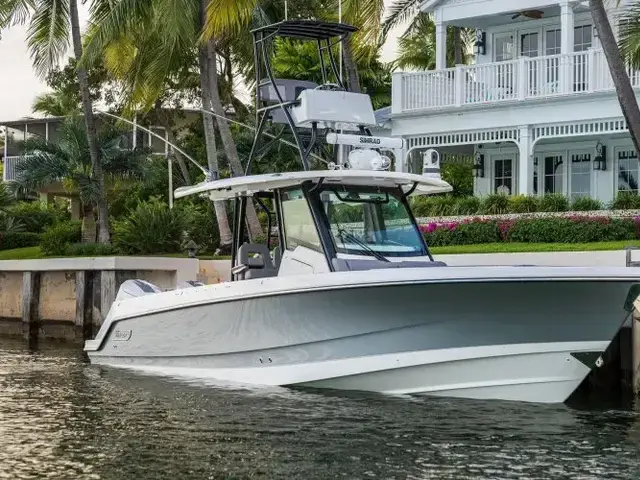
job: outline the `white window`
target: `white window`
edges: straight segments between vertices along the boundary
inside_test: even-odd
[[[562,193],[564,191],[563,187],[565,166],[564,165],[563,156],[555,154],[548,154],[544,156],[542,168],[543,172],[543,194]]]
[[[494,55],[494,61],[498,62],[512,60],[515,58],[514,45],[514,38],[512,34],[504,34],[495,36]]]
[[[592,25],[582,25],[574,28],[574,51],[577,52],[585,51],[591,48],[593,39],[592,36]]]
[[[617,167],[617,188],[618,192],[633,192],[637,194],[639,190],[638,185],[638,181],[640,177],[639,172],[639,164],[636,151],[632,148],[626,149],[617,149],[616,153]]]
[[[592,167],[591,154],[587,153],[571,154],[570,179],[570,195],[571,201],[581,197],[589,197],[591,194],[591,177]]]
[[[501,193],[509,195],[513,194],[513,159],[508,158],[494,160],[494,187],[493,189],[494,193]]]
[[[556,55],[561,53],[561,29],[550,29],[545,31],[545,55]]]

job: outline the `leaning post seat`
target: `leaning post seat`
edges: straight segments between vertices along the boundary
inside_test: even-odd
[[[272,261],[271,254],[266,246],[261,244],[253,244],[245,243],[238,249],[237,264],[232,268],[232,272],[239,279],[245,280],[247,279],[272,277],[277,275],[277,269]]]

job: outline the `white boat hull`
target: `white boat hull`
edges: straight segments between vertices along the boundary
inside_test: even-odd
[[[555,403],[565,401],[590,372],[615,335],[627,315],[624,305],[636,278],[605,275],[586,279],[584,269],[575,269],[571,275],[549,279],[535,276],[548,269],[496,269],[491,279],[473,278],[468,269],[445,268],[441,269],[409,269],[394,272],[300,276],[295,291],[280,279],[255,280],[150,295],[117,303],[94,341],[88,341],[85,348],[92,363],[127,368],[152,373],[250,385],[297,386],[368,391],[392,394],[426,395]],[[465,280],[436,278],[436,270],[451,275],[466,269]],[[511,277],[515,270],[527,272],[528,278]],[[367,284],[354,284],[354,278],[368,278]],[[317,285],[322,278],[333,281],[332,285]],[[336,279],[351,283],[341,289]],[[379,284],[370,280],[379,274]],[[304,285],[305,278],[315,284]]]
[[[571,355],[577,352],[604,352],[610,341],[597,342],[568,342],[564,343],[507,345],[401,353],[283,366],[267,366],[260,368],[197,368],[113,363],[109,360],[96,358],[95,363],[122,367],[146,373],[225,384],[275,386],[298,386],[342,390],[371,391],[394,395],[425,395],[479,399],[495,399],[547,403],[560,403],[566,401],[592,369]]]

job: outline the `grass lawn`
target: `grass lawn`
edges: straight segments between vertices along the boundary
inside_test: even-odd
[[[551,252],[592,251],[603,251],[622,250],[628,246],[640,247],[640,240],[563,244],[559,243],[497,243],[439,247],[430,247],[431,252],[435,255],[456,254],[493,253]],[[10,260],[46,258],[39,246],[7,250],[0,250],[0,260]],[[178,253],[176,254],[158,254],[149,256],[187,258],[187,253]],[[220,259],[220,260],[232,258],[227,256],[216,257],[209,255],[203,255],[198,257],[203,260]]]
[[[436,255],[453,254],[496,253],[548,252],[577,251],[600,251],[623,250],[626,246],[640,247],[640,240],[628,240],[624,241],[599,242],[587,243],[497,243],[470,245],[435,247],[430,248],[431,252]]]

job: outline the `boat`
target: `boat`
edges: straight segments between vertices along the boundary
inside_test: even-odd
[[[426,150],[422,173],[393,172],[392,165],[402,159],[402,140],[370,135],[375,121],[369,96],[345,89],[332,55],[335,44],[355,31],[350,25],[303,20],[289,20],[253,31],[256,56],[256,135],[245,176],[220,179],[215,173],[201,184],[176,189],[176,200],[195,194],[234,203],[231,281],[210,285],[191,283],[166,292],[143,280],[125,281],[95,338],[84,343],[91,364],[131,369],[136,371],[243,385],[301,387],[378,392],[396,395],[424,395],[550,403],[565,402],[588,374],[602,363],[602,356],[633,308],[639,291],[637,277],[630,268],[519,266],[449,266],[433,257],[411,210],[411,197],[451,192],[451,186],[440,178],[438,152]],[[278,36],[317,42],[325,84],[317,86],[274,78],[268,61],[269,41]],[[303,168],[299,171],[251,174],[251,162],[276,140],[264,141],[264,126],[279,123],[292,132]],[[265,243],[249,240],[245,211],[250,201],[264,210],[268,218],[268,233]],[[328,159],[318,154],[329,144],[334,154]],[[331,71],[336,83],[327,82]]]

